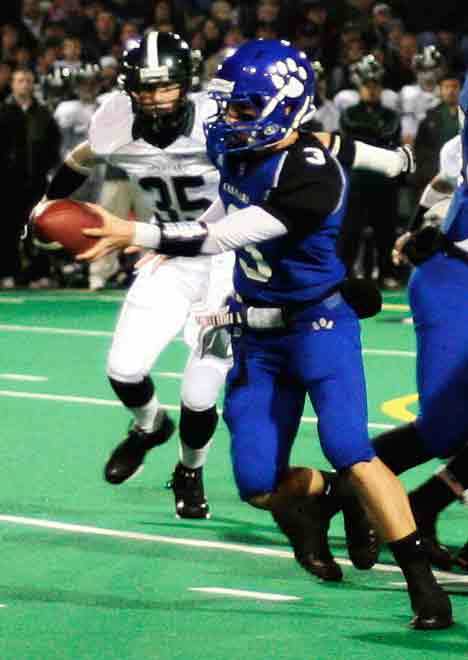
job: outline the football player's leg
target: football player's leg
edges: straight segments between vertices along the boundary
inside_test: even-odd
[[[367,415],[365,399],[365,385],[360,346],[350,325],[343,323],[336,325],[337,332],[330,332],[327,338],[328,350],[319,352],[325,354],[327,362],[324,366],[327,376],[312,384],[309,390],[319,421],[319,434],[325,453],[336,469],[347,471],[351,485],[356,491],[378,532],[381,539],[387,542],[407,581],[412,608],[415,614],[411,625],[420,629],[446,628],[452,624],[451,604],[447,595],[437,583],[432,573],[428,559],[423,551],[407,496],[397,477],[375,456],[367,435]]]
[[[317,472],[303,468],[289,470],[289,458],[292,444],[298,428],[304,404],[305,390],[291,379],[284,377],[284,367],[281,363],[272,340],[271,353],[265,354],[260,348],[253,345],[240,349],[238,341],[235,346],[234,368],[228,373],[224,410],[224,417],[231,435],[231,454],[235,478],[241,498],[254,506],[269,510],[281,530],[289,539],[297,560],[305,570],[326,580],[340,580],[342,576],[341,570],[334,560],[329,550],[318,498],[311,494],[314,475],[320,477]]]
[[[174,429],[174,425],[161,406],[149,372],[161,352],[182,328],[189,312],[192,301],[180,282],[178,270],[169,261],[154,271],[151,263],[147,264],[129,290],[118,321],[108,359],[107,371],[111,385],[119,398],[134,416],[134,423],[129,435],[114,451],[105,467],[105,478],[112,483],[121,483],[134,474],[142,464],[146,451],[168,440]]]
[[[299,356],[296,367],[300,378],[306,387],[318,418],[318,431],[323,453],[338,473],[321,472],[325,482],[325,494],[323,500],[323,508],[331,518],[339,509],[343,511],[348,553],[354,565],[360,569],[368,569],[377,561],[379,546],[375,530],[368,520],[359,497],[351,483],[348,468],[355,463],[371,461],[374,455],[369,443],[367,425],[366,389],[360,354],[359,329],[356,321],[338,320],[333,328],[305,332],[299,340],[295,353]],[[349,329],[345,331],[340,329],[342,324]]]
[[[176,502],[176,512],[178,516],[192,518],[209,518],[209,506],[204,494],[203,477],[203,470],[218,420],[216,404],[219,393],[225,381],[227,372],[231,365],[231,361],[224,352],[224,356],[207,355],[202,358],[198,349],[194,349],[189,358],[184,374],[181,396],[181,410],[179,426],[180,443],[179,448],[180,461],[176,466],[171,482]]]
[[[409,493],[409,498],[414,515],[423,539],[424,546],[432,564],[444,570],[450,570],[455,562],[455,558],[446,546],[439,542],[437,535],[437,518],[443,510],[455,501],[465,502],[465,494],[468,490],[468,445],[465,445],[450,461],[416,489]]]

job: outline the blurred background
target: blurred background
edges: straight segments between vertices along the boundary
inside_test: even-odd
[[[420,164],[416,175],[392,182],[366,171],[353,172],[349,210],[345,224],[343,256],[352,275],[375,278],[383,290],[404,287],[407,274],[391,265],[390,252],[395,238],[406,228],[424,186],[437,171],[439,147],[458,132],[457,102],[468,61],[468,18],[460,2],[447,0],[439,5],[424,0],[379,2],[372,0],[26,0],[17,3],[0,3],[0,162],[4,187],[3,240],[0,249],[0,288],[84,287],[94,291],[105,287],[124,288],[131,282],[133,261],[122,258],[96,273],[69,260],[63,253],[47,253],[20,237],[31,208],[42,197],[49,178],[68,150],[86,137],[91,116],[107,94],[116,88],[122,51],[149,28],[180,33],[201,55],[201,90],[206,86],[224,56],[250,38],[285,38],[306,52],[317,73],[316,113],[311,127],[315,130],[340,131],[388,149],[401,144],[413,144]],[[128,184],[122,172],[102,166],[78,193],[78,198],[111,206]]]

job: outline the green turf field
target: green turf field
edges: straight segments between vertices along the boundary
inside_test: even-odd
[[[331,537],[334,554],[343,562],[345,579],[341,584],[322,584],[298,568],[283,537],[277,532],[268,515],[239,503],[230,472],[228,434],[221,423],[206,471],[206,486],[213,515],[210,521],[181,521],[174,518],[172,493],[164,488],[178,455],[176,439],[149,455],[143,474],[118,488],[107,485],[100,476],[110,449],[123,437],[129,417],[116,401],[102,373],[121,294],[94,295],[79,291],[25,292],[20,290],[0,293],[0,399],[2,427],[0,496],[1,500],[0,660],[340,660],[357,659],[414,660],[468,658],[468,575],[436,573],[452,594],[457,625],[447,631],[428,633],[409,630],[410,609],[401,574],[385,552],[372,572],[358,572],[347,561],[340,516],[333,521]],[[412,326],[401,322],[408,314],[404,295],[387,295],[385,309],[377,318],[363,323],[363,344],[368,381],[370,434],[374,434],[412,416],[418,407],[414,395],[414,339]],[[165,352],[154,370],[161,400],[177,415],[178,391],[187,348],[177,340]],[[293,462],[326,467],[318,443],[313,411],[308,407],[297,441]],[[467,509],[455,503],[442,516],[439,534],[451,546],[463,545],[467,537]],[[404,477],[408,486],[417,484],[435,469],[435,462]]]

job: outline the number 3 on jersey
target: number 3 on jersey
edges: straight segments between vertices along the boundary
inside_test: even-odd
[[[272,274],[272,270],[268,263],[265,261],[264,257],[258,248],[253,245],[247,245],[241,250],[249,255],[255,265],[253,266],[240,256],[239,259],[239,263],[246,276],[250,279],[263,283],[268,282]],[[238,209],[235,205],[230,204],[227,210],[228,214],[237,211]]]
[[[210,200],[206,198],[200,198],[190,199],[191,191],[205,187],[205,182],[202,176],[178,176],[168,180],[158,177],[146,177],[139,180],[139,184],[144,190],[152,195],[154,199],[154,210],[156,218],[162,222],[173,222],[194,220],[205,210],[210,206]]]

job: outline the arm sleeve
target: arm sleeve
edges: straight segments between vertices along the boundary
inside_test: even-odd
[[[151,248],[160,251],[160,242],[171,240],[170,255],[188,255],[187,248],[191,233],[194,243],[200,243],[196,252],[191,252],[192,255],[197,254],[211,255],[241,248],[247,245],[262,242],[286,234],[287,230],[283,223],[263,209],[257,206],[251,206],[231,213],[215,223],[205,225],[202,221],[186,223],[170,223],[170,237],[164,235],[164,226],[136,222],[134,242],[138,247]],[[203,241],[199,240],[203,231]]]

